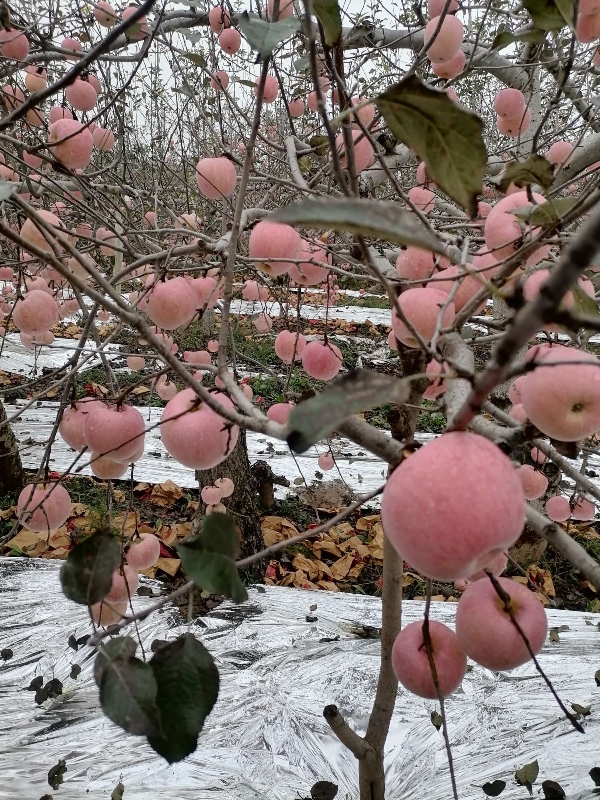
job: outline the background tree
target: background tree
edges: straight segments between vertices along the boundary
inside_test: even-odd
[[[0,132],[3,338],[17,335],[27,348],[51,347],[60,320],[77,313],[82,333],[66,365],[29,383],[31,402],[58,395],[55,424],[37,475],[18,498],[19,520],[31,530],[49,533],[69,519],[68,475],[84,464],[105,481],[121,478],[143,454],[146,422],[134,405],[135,385],[150,379],[164,405],[159,431],[168,453],[199,476],[202,501],[192,535],[177,547],[188,582],[141,613],[129,607],[141,571],[156,563],[161,545],[153,535],[114,536],[110,520],[72,549],[61,573],[66,596],[90,607],[101,704],[107,716],[172,762],[191,754],[218,693],[218,673],[208,651],[190,633],[160,648],[150,660],[136,657],[133,637],[106,638],[106,626],[117,632],[195,586],[242,602],[247,596],[237,570],[260,572],[268,555],[333,527],[380,493],[386,533],[382,598],[381,670],[371,717],[363,738],[350,728],[334,705],[323,711],[328,724],[359,762],[360,797],[376,800],[385,796],[384,747],[399,684],[439,701],[450,766],[451,751],[443,700],[461,682],[468,656],[491,669],[510,669],[537,655],[547,634],[544,611],[530,590],[499,577],[525,525],[549,542],[593,587],[600,587],[600,566],[557,522],[593,518],[600,491],[585,473],[585,456],[595,450],[600,420],[600,373],[589,335],[599,329],[595,261],[600,244],[599,190],[600,134],[596,97],[600,10],[594,0],[481,6],[451,0],[359,10],[329,0],[273,1],[256,13],[226,5],[176,7],[147,0],[138,6],[68,4],[59,14],[51,3],[3,5],[0,47],[2,78]],[[335,431],[389,464],[388,481],[329,520],[280,545],[263,546],[245,441],[246,431],[267,435],[301,453]],[[299,325],[309,286],[321,288],[328,314],[341,286],[381,287],[390,302],[390,347],[400,353],[396,376],[357,370],[338,378],[343,359],[326,324],[323,335],[307,343]],[[454,581],[460,596],[455,633],[428,617],[400,631],[403,559],[431,581]],[[245,353],[240,310],[251,310],[255,339],[274,339],[281,399],[265,413],[240,374],[239,362],[270,369]],[[423,396],[443,404],[449,428],[420,449],[413,440]],[[82,397],[75,378],[90,358],[89,343],[106,371],[106,397]],[[49,476],[51,446],[58,434],[75,450],[72,467],[58,480]],[[22,479],[8,424],[1,418],[5,488]],[[141,380],[126,383],[110,362],[108,345],[118,341]],[[358,415],[388,404],[391,438]],[[570,499],[554,494],[558,469],[574,483]],[[270,301],[279,301],[287,327],[272,324]],[[293,389],[300,362],[310,390]],[[527,453],[526,463],[513,470],[510,455]],[[577,730],[581,727],[554,693],[562,711]],[[570,461],[584,453],[581,472]]]

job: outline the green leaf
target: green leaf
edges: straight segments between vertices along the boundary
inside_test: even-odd
[[[339,786],[328,781],[318,781],[311,787],[310,792],[311,800],[334,800],[338,793]]]
[[[186,58],[197,66],[202,68],[206,66],[206,59],[203,54],[191,53],[183,53],[184,57]]]
[[[284,222],[294,225],[346,231],[359,235],[396,242],[401,244],[412,245],[437,253],[444,254],[443,246],[436,236],[411,214],[393,203],[371,200],[349,199],[318,199],[308,198],[291,205],[285,206],[269,217],[273,221]]]
[[[238,78],[233,78],[232,81],[234,83],[238,83],[243,85],[249,88],[253,89],[256,87],[256,83],[252,81]]]
[[[180,761],[196,749],[198,736],[217,699],[219,691],[219,674],[211,655],[201,643],[188,633],[158,649],[150,663],[158,688],[157,700],[161,729],[161,735],[148,737],[149,745],[170,763]]]
[[[574,9],[572,0],[523,0],[523,5],[530,14],[535,27],[545,31],[558,30],[567,26],[572,27],[574,19]]]
[[[330,47],[337,45],[341,39],[342,31],[342,23],[340,11],[337,0],[313,0],[313,10],[322,26],[325,36],[325,43]]]
[[[537,44],[541,44],[545,39],[545,33],[540,30],[529,31],[513,33],[506,30],[500,30],[496,35],[492,44],[492,50],[498,49],[502,49],[516,42],[523,42]]]
[[[36,691],[42,688],[44,680],[43,676],[37,676],[32,679],[26,690],[32,691]]]
[[[591,712],[591,706],[583,706],[579,704],[575,703],[571,703],[571,707],[576,714],[580,714],[583,717],[589,716]]]
[[[309,147],[314,148],[317,156],[322,157],[328,154],[329,148],[329,137],[322,135],[315,135],[310,138],[309,143]]]
[[[595,784],[596,786],[600,786],[600,767],[594,767],[588,773]]]
[[[568,27],[575,33],[576,32],[575,5],[573,0],[554,0],[555,4]]]
[[[416,75],[412,75],[387,90],[376,98],[374,102],[394,136],[414,151],[421,160],[425,161],[428,175],[446,194],[465,209],[473,219],[477,213],[477,195],[481,192],[483,176],[487,168],[487,153],[482,134],[483,123],[478,116],[454,102],[443,92],[426,86]]]
[[[542,788],[545,800],[561,800],[566,797],[564,790],[557,782],[550,780],[546,780],[542,782]]]
[[[309,67],[310,61],[310,55],[304,55],[293,63],[293,69],[298,72],[303,71]]]
[[[56,698],[61,696],[63,688],[62,682],[55,677],[46,683],[46,685],[36,691],[35,697],[35,701],[39,706],[48,699]]]
[[[596,300],[588,295],[578,284],[574,284],[570,290],[574,298],[573,310],[582,315],[593,316],[599,316],[600,312]]]
[[[131,37],[135,36],[142,31],[142,22],[139,20],[132,23],[124,32],[127,39],[131,39]]]
[[[64,759],[60,759],[57,764],[50,769],[48,773],[48,783],[53,790],[58,790],[63,781],[63,777],[67,770],[66,762]]]
[[[63,590],[66,596],[74,602],[90,606],[104,599],[110,590],[112,583],[112,575],[114,571],[121,564],[121,550],[118,540],[109,529],[98,529],[71,550],[61,570],[60,577]]]
[[[520,187],[532,184],[537,184],[544,189],[549,188],[552,184],[554,177],[552,165],[543,157],[537,155],[533,155],[522,162],[515,161],[508,164],[497,183],[501,192],[506,192],[511,182]]]
[[[7,200],[16,190],[16,187],[11,183],[0,178],[0,202]]]
[[[125,789],[124,785],[120,780],[111,794],[111,800],[123,800],[123,797]]]
[[[240,579],[235,563],[239,550],[240,541],[233,517],[224,514],[214,513],[203,517],[201,532],[196,538],[180,543],[176,548],[181,559],[182,566],[187,575],[201,588],[214,594],[227,596],[237,603],[246,601],[247,593]]]
[[[158,733],[158,723],[156,703],[157,693],[157,684],[150,665],[135,657],[136,642],[129,637],[119,637],[110,641],[100,649],[95,663],[94,676],[99,687],[101,707],[108,718],[132,735],[152,735]]]
[[[511,213],[533,225],[543,225],[555,223],[569,212],[580,201],[576,198],[560,198],[537,205],[514,209]]]
[[[320,441],[335,429],[346,417],[389,403],[400,405],[406,402],[410,393],[409,383],[401,379],[363,369],[358,369],[344,375],[329,385],[323,392],[297,404],[293,409],[289,417],[288,423],[291,429],[287,439],[290,449],[297,453],[304,453],[314,444]]]
[[[482,787],[483,792],[490,797],[496,797],[500,795],[506,786],[506,782],[502,780],[497,780],[485,783]]]
[[[172,87],[173,92],[182,94],[187,97],[194,97],[194,93],[192,91],[188,86],[184,84],[178,87]]]
[[[123,637],[114,637],[102,646],[97,655],[94,665],[94,679],[98,687],[102,681],[105,669],[109,667],[112,661],[119,658],[124,659],[130,658],[135,656],[137,644],[131,637],[125,636]]]
[[[433,710],[430,715],[430,718],[433,726],[439,731],[443,724],[443,719],[440,713],[435,710]]]
[[[532,786],[537,779],[539,772],[539,765],[537,759],[532,762],[515,771],[515,778],[518,784],[525,786],[532,795]]]
[[[204,36],[204,34],[197,31],[191,31],[188,29],[179,29],[178,32],[184,36],[193,44],[197,44]],[[184,0],[179,0],[180,4]]]
[[[298,160],[298,164],[301,174],[306,177],[310,172],[312,166],[310,160],[307,156],[301,156]]]
[[[300,27],[300,21],[294,16],[275,22],[268,22],[255,14],[245,11],[239,16],[238,25],[248,42],[251,48],[258,51],[258,60],[262,61],[271,55],[277,45],[293,36]]]

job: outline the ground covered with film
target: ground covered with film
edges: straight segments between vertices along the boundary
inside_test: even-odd
[[[181,578],[180,562],[174,546],[191,532],[191,519],[201,503],[195,472],[169,456],[160,437],[159,420],[165,404],[151,379],[152,361],[136,372],[126,365],[131,352],[147,358],[149,351],[139,339],[110,317],[100,329],[103,351],[124,386],[136,384],[129,400],[143,412],[147,430],[144,454],[120,481],[108,483],[95,478],[85,458],[73,466],[75,453],[59,435],[52,442],[48,465],[58,474],[71,473],[66,483],[73,502],[71,517],[49,537],[22,528],[16,521],[16,495],[0,498],[0,532],[4,540],[2,555],[64,560],[73,545],[86,536],[111,505],[115,527],[131,537],[135,531],[157,534],[161,541],[161,559],[146,573],[170,586]],[[337,434],[300,455],[291,453],[286,444],[253,432],[247,432],[249,463],[266,462],[276,479],[272,485],[273,505],[262,508],[261,528],[266,545],[276,544],[310,527],[327,521],[358,497],[375,490],[385,481],[386,464]],[[266,584],[380,596],[384,532],[379,517],[379,497],[375,497],[353,516],[312,539],[291,546],[273,557],[264,570]],[[32,401],[28,384],[47,375],[49,384],[72,355],[82,328],[78,315],[58,323],[53,344],[29,350],[20,343],[17,333],[8,333],[0,348],[0,382],[8,416],[17,416],[13,424],[25,469],[38,469],[59,407],[58,392],[49,387],[45,399]],[[398,355],[388,347],[389,317],[386,298],[380,293],[339,288],[334,306],[327,305],[325,292],[311,289],[298,317],[299,328],[308,339],[322,335],[325,323],[343,356],[343,372],[363,366],[377,372],[398,372]],[[237,374],[252,390],[256,402],[265,409],[287,397],[298,400],[315,385],[299,364],[284,372],[270,333],[260,334],[253,323],[258,313],[270,314],[275,329],[286,327],[291,316],[297,313],[289,296],[281,297],[275,288],[267,301],[250,302],[240,299],[234,303],[233,327]],[[577,577],[571,566],[534,533],[527,530],[510,552],[511,560],[505,574],[537,588],[539,599],[548,607],[588,611],[600,611],[600,605],[591,586]],[[108,392],[97,348],[90,343],[81,357],[76,386],[77,397],[104,397]],[[217,305],[213,327],[197,323],[173,333],[180,352],[204,349],[219,331],[219,309]],[[444,398],[423,401],[416,439],[422,444],[445,429]],[[600,535],[596,521],[570,520],[563,525],[594,557],[600,557]],[[403,588],[408,598],[425,599],[425,580],[407,564]],[[595,481],[600,474],[600,464],[594,452],[572,460],[573,466]],[[364,414],[368,421],[389,433],[389,406]],[[461,596],[452,584],[434,584],[435,600],[454,602]],[[573,483],[563,474],[558,487],[549,468],[548,496],[558,491],[571,498]],[[318,461],[333,454],[331,469],[324,470]],[[489,346],[476,347],[477,358],[486,359]],[[525,448],[521,455],[523,463],[533,463]],[[466,334],[475,337],[478,331],[471,327]],[[209,606],[219,598],[209,598]]]
[[[158,641],[170,641],[189,630],[210,649],[221,674],[220,696],[204,728],[197,751],[183,762],[169,767],[141,738],[129,736],[102,715],[93,676],[93,653],[83,642],[91,630],[85,608],[64,602],[55,561],[0,559],[0,605],[5,625],[0,673],[0,705],[5,723],[0,751],[1,797],[34,800],[46,795],[72,800],[147,800],[209,800],[282,800],[311,797],[310,788],[322,780],[337,785],[339,798],[352,798],[357,779],[356,763],[330,731],[321,711],[333,702],[359,733],[363,732],[372,705],[379,666],[380,600],[348,593],[315,592],[271,586],[250,587],[248,602],[238,607],[227,602],[192,622],[171,607],[138,624],[141,644],[148,653]],[[460,689],[445,701],[459,795],[464,800],[477,800],[506,783],[501,796],[514,800],[527,796],[525,781],[530,780],[534,796],[556,797],[541,789],[554,781],[571,800],[593,800],[599,744],[597,669],[600,614],[547,609],[551,633],[538,660],[569,708],[576,710],[586,735],[578,734],[563,717],[531,662],[504,675],[471,663]],[[390,796],[421,800],[424,785],[431,800],[448,798],[448,765],[435,702],[418,698],[400,687],[386,749],[386,771]],[[455,604],[434,602],[431,617],[453,626]],[[407,600],[403,607],[404,624],[422,617],[422,603]],[[148,594],[161,591],[158,581],[143,580]],[[151,601],[146,597],[134,597],[135,611]],[[55,794],[48,786],[48,774],[57,784]]]

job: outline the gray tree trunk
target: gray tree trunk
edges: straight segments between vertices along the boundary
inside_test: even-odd
[[[241,430],[237,444],[230,456],[214,468],[195,472],[201,488],[213,485],[218,478],[228,477],[233,481],[235,487],[232,495],[223,501],[228,513],[233,516],[240,531],[241,539],[240,557],[245,558],[265,548],[261,529],[257,496],[257,488],[253,478],[247,452],[245,431]],[[248,582],[262,581],[266,565],[260,560],[246,571],[244,576]],[[203,515],[202,504],[197,511],[197,518]]]
[[[0,494],[13,489],[20,488],[23,484],[23,471],[17,441],[10,426],[7,422],[7,416],[2,402],[0,400]]]

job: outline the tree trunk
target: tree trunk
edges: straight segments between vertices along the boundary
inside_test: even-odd
[[[13,489],[20,488],[23,484],[23,471],[17,441],[7,421],[6,413],[2,403],[0,400],[0,494]]]
[[[227,477],[234,482],[234,493],[223,501],[228,513],[234,517],[241,534],[241,546],[240,557],[244,558],[264,549],[264,542],[260,525],[256,486],[253,478],[247,452],[245,431],[241,430],[237,444],[230,456],[214,468],[195,472],[201,488],[213,485],[216,479]],[[243,576],[247,582],[262,581],[266,566],[261,560],[245,571]],[[197,513],[197,517],[203,516],[204,508],[200,506]]]
[[[503,322],[514,315],[514,310],[509,307],[501,297],[494,297],[493,302],[493,318],[495,322]],[[503,408],[510,404],[508,397],[508,390],[515,379],[511,379],[496,386],[492,393],[492,398],[495,402],[499,402],[500,407]],[[523,360],[528,349],[526,345],[517,354],[515,358],[517,362]]]
[[[325,718],[336,735],[350,750],[359,762],[359,800],[385,800],[384,748],[395,705],[398,683],[392,668],[391,655],[393,644],[401,626],[403,560],[385,536],[384,541],[380,670],[374,702],[364,738],[360,737],[350,729],[335,706],[327,706],[324,711]],[[405,405],[393,407],[388,416],[393,438],[406,444],[413,444],[423,394],[430,382],[426,379],[411,380],[409,399]],[[424,373],[426,365],[425,355],[420,351],[409,349],[399,343],[402,378]]]
[[[392,437],[399,441],[403,441],[407,444],[412,444],[418,421],[423,393],[429,384],[428,379],[423,379],[410,382],[411,392],[407,404],[402,406],[395,406],[388,412],[387,419],[390,425]],[[398,350],[401,364],[401,377],[408,377],[425,372],[427,362],[423,353],[419,350],[407,348],[400,343]]]

